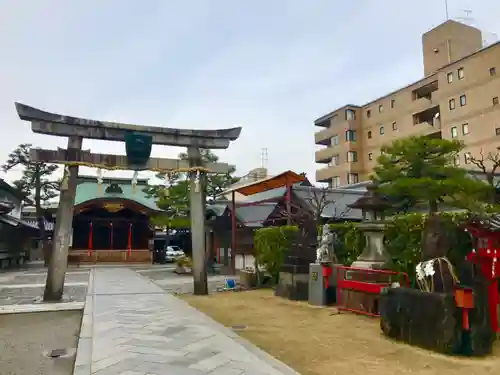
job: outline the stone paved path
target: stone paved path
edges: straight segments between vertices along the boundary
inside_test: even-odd
[[[91,271],[91,276],[75,369],[75,375],[85,374],[108,375],[194,375],[208,374],[227,375],[287,375],[296,373],[281,363],[239,338],[238,336],[130,269],[122,268],[112,268],[102,269],[96,268]]]

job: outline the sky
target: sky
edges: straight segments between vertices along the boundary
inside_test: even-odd
[[[102,120],[182,128],[215,129],[242,126],[241,137],[226,150],[216,152],[222,161],[236,166],[238,176],[262,164],[261,149],[267,149],[266,167],[272,175],[287,170],[303,172],[313,181],[316,167],[314,160],[314,132],[322,129],[313,126],[315,119],[345,104],[363,104],[422,77],[421,35],[446,19],[445,2],[438,0],[251,0],[0,0],[0,161],[4,163],[9,152],[22,142],[49,149],[66,146],[66,138],[33,134],[29,123],[18,119],[14,105],[15,100],[51,112]],[[466,22],[482,29],[486,39],[495,40],[500,33],[500,2],[496,0],[448,0],[449,18],[471,17]],[[84,140],[83,148],[99,153],[125,154],[125,143]],[[185,149],[153,145],[152,157],[175,157]],[[133,171],[105,172],[104,176],[132,177]],[[19,168],[0,176],[10,181],[20,177]],[[80,174],[95,174],[95,170],[82,168]],[[140,172],[139,177],[152,177],[152,173]]]

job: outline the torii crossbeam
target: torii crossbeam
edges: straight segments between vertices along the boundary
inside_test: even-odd
[[[67,150],[55,150],[32,149],[32,160],[69,165],[66,188],[61,190],[54,236],[52,256],[49,268],[44,296],[44,300],[58,300],[62,298],[68,253],[69,241],[72,228],[73,211],[79,165],[93,166],[100,168],[116,169],[171,170],[187,169],[190,180],[190,204],[194,289],[195,294],[208,294],[206,267],[205,240],[205,173],[227,173],[230,169],[229,164],[221,163],[202,164],[200,149],[226,149],[230,143],[238,138],[241,132],[241,127],[212,130],[180,129],[151,126],[146,126],[94,120],[51,113],[19,103],[15,103],[17,113],[22,120],[31,121],[32,132],[50,135],[68,137]],[[82,150],[82,138],[124,142],[131,133],[146,136],[152,144],[182,147],[187,147],[188,161],[155,158],[147,160],[142,166],[130,165],[126,157],[118,155],[94,154]]]

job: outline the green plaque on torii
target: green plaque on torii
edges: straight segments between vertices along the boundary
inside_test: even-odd
[[[151,154],[152,146],[152,136],[133,132],[125,134],[125,142],[127,159],[129,166],[145,166],[148,162]]]

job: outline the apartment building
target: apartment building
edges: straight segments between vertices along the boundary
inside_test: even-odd
[[[315,162],[323,165],[316,173],[316,181],[327,182],[332,187],[348,185],[367,180],[375,167],[382,146],[400,138],[416,135],[463,140],[467,147],[455,161],[456,165],[473,168],[469,160],[471,155],[479,158],[481,151],[486,155],[490,152],[496,153],[500,143],[500,42],[483,48],[481,30],[452,20],[451,19],[422,35],[424,78],[407,86],[361,106],[349,104],[319,118],[314,122],[315,126],[325,128],[315,133],[315,144],[325,146],[315,153]]]

